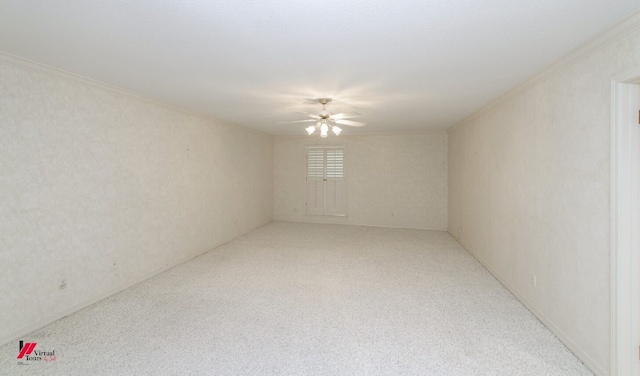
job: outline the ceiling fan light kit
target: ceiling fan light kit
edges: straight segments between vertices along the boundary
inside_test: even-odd
[[[305,113],[312,119],[293,121],[289,123],[315,122],[316,123],[305,128],[308,135],[312,135],[318,129],[322,138],[326,138],[330,129],[337,137],[343,130],[336,124],[359,127],[367,125],[366,123],[349,120],[346,119],[348,118],[360,115],[361,114],[355,114],[351,115],[343,113],[333,114],[326,110],[326,105],[333,100],[330,98],[318,98],[314,100],[322,105],[322,110],[317,114],[313,114]]]
[[[316,129],[320,129],[320,134],[322,138],[326,138],[328,134],[329,128],[337,137],[342,131],[342,129],[336,125],[329,124],[326,120],[322,120],[313,125],[306,128],[305,129],[309,135],[312,135]]]

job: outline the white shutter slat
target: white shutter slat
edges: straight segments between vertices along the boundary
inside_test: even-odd
[[[327,152],[327,163],[326,167],[327,171],[326,178],[344,178],[344,156],[343,149],[328,149]]]
[[[309,149],[307,153],[307,178],[324,178],[324,170],[325,166],[324,161],[324,151],[321,149]]]

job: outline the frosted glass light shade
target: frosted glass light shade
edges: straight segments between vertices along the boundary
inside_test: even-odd
[[[313,134],[315,130],[315,126],[311,125],[313,126],[310,126],[305,129],[309,135]]]

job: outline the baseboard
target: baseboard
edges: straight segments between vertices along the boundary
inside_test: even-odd
[[[604,369],[598,364],[577,344],[529,301],[515,288],[508,283],[501,275],[494,270],[478,255],[459,242],[471,255],[475,258],[517,299],[544,325],[582,362],[597,376],[610,376],[610,373]],[[449,234],[456,239],[450,232]]]
[[[334,225],[341,225],[352,226],[371,227],[382,228],[405,229],[417,230],[434,231],[439,231],[448,232],[447,228],[440,229],[428,228],[412,227],[402,226],[382,225],[378,225],[362,223],[337,223],[327,222],[305,221],[284,220],[278,219],[274,219],[275,222],[298,223],[305,224]]]
[[[262,227],[270,223],[270,221],[265,223],[214,244],[206,249],[178,260],[168,265],[156,269],[130,281],[128,281],[97,297],[74,305],[62,311],[44,318],[32,324],[14,331],[3,338],[0,338],[0,346],[7,344],[25,337],[34,332],[52,323],[89,306],[99,302],[113,295],[145,281],[148,279],[201,255]]]

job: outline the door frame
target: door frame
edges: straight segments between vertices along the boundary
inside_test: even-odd
[[[639,127],[637,123],[637,108],[631,109],[629,103],[632,97],[633,90],[640,91],[640,68],[620,74],[612,79],[611,168],[611,376],[631,375],[640,368],[640,363],[635,346],[639,345],[637,337],[639,333],[632,333],[633,329],[638,332],[640,321],[640,307],[639,303],[640,289],[638,282],[638,260],[640,256],[640,250],[638,246],[638,231],[637,222],[639,213],[638,202],[638,139]]]

